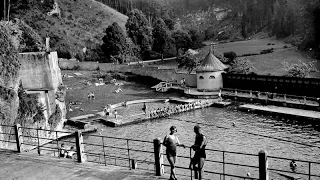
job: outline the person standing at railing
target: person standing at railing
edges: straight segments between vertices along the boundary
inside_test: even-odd
[[[189,168],[193,168],[193,169],[195,173],[195,177],[196,179],[199,178],[199,180],[202,180],[203,172],[203,167],[205,162],[206,156],[205,147],[206,149],[207,142],[207,138],[201,133],[201,129],[199,125],[195,125],[197,126],[194,126],[194,131],[196,135],[195,139],[195,143],[191,147],[195,152],[194,156],[191,160]]]
[[[60,148],[59,149],[59,156],[64,158],[66,155],[66,150],[63,143],[62,143]]]
[[[181,144],[178,139],[178,137],[174,135],[177,131],[177,129],[175,126],[171,126],[170,129],[170,134],[165,136],[163,143],[163,144],[166,148],[166,155],[171,168],[170,179],[171,180],[177,180],[175,172],[175,166],[177,154],[177,146],[181,146],[185,148],[185,145]]]

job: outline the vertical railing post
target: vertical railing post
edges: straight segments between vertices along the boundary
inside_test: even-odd
[[[311,162],[309,162],[309,174],[308,172],[309,176],[309,180],[311,180]]]
[[[253,100],[253,94],[251,89],[250,91],[250,102],[254,101]]]
[[[193,172],[192,168],[193,169],[192,165],[193,167],[192,160],[192,156],[191,158],[192,154],[192,149],[190,146],[190,165],[189,166],[190,170],[190,174],[191,180],[193,179],[193,178],[192,170]]]
[[[235,91],[235,95],[234,100],[237,100],[237,97],[238,93],[236,88]]]
[[[38,155],[42,154],[41,153],[40,146],[39,134],[39,130],[37,127],[36,131],[37,129],[37,142],[38,146],[37,144],[38,150]]]
[[[307,99],[305,95],[304,97],[304,105],[308,104],[307,103]]]
[[[81,131],[77,130],[75,133],[76,142],[77,158],[78,162],[81,163],[85,161],[84,154],[83,138]]]
[[[104,161],[106,167],[107,165],[106,160],[105,149],[104,138],[102,135],[102,143],[103,147]]]
[[[161,169],[162,165],[160,160],[161,158],[161,144],[160,139],[157,138],[153,140],[154,148],[154,154],[155,164],[155,168],[156,176],[161,176],[161,172],[162,174]]]
[[[283,99],[284,97],[284,102],[287,102],[287,95],[285,93],[284,95]]]
[[[223,180],[225,180],[225,152],[223,150]]]
[[[20,124],[16,124],[14,127],[15,131],[16,141],[17,147],[17,151],[20,153],[22,153],[23,149],[23,139],[21,126]]]
[[[128,155],[128,159],[129,167],[131,170],[130,160],[131,162],[130,154],[129,141],[127,138],[127,145]]]
[[[259,161],[259,180],[269,180],[268,170],[268,166],[267,153],[263,150],[261,150],[258,155]]]
[[[58,131],[56,131],[56,136],[57,150],[58,150],[57,153],[58,151],[57,155],[60,159],[60,154],[59,150],[60,152],[59,142],[58,135]]]

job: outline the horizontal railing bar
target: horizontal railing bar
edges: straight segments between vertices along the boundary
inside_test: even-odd
[[[308,176],[310,175],[305,173],[295,172],[289,171],[276,169],[270,168],[268,168],[268,170],[275,171],[283,172],[295,174],[304,175]],[[320,177],[320,175],[310,174],[311,177]]]
[[[297,159],[288,158],[280,157],[272,156],[268,156],[268,158],[277,159],[288,160],[292,161],[293,160],[300,162],[309,163],[316,164],[320,164],[320,162],[309,161]]]
[[[108,157],[111,158],[109,157],[114,158],[120,159],[127,160],[130,158],[128,158],[117,156],[113,156],[107,155],[105,157]],[[99,156],[104,157],[104,155],[105,154],[100,154],[88,152],[85,153],[88,155],[95,155],[101,157]]]
[[[16,135],[14,134],[6,133],[0,132],[0,134],[9,135]]]
[[[204,172],[212,174],[223,175],[229,176],[232,177],[243,178],[255,180],[259,180],[256,178],[248,177],[236,176],[238,175],[225,174],[217,172],[209,171],[204,171]],[[179,166],[175,166],[175,168],[190,170],[189,168]],[[170,165],[166,164],[162,164],[165,166],[170,167]]]
[[[33,146],[37,146],[37,144],[32,144],[24,142],[22,143],[21,144]]]
[[[149,153],[153,154],[154,152],[142,150],[132,149],[127,149],[131,151],[142,152]],[[180,157],[180,156],[179,155],[179,157]]]
[[[25,137],[36,138],[49,140],[56,141],[56,139],[54,139],[42,137],[38,136],[40,137],[28,136],[22,135],[20,136]]]
[[[76,132],[61,131],[53,130],[55,131],[51,130],[43,129],[36,128],[24,127],[20,127],[18,128],[25,129],[34,130],[45,131],[56,132],[60,133],[64,133],[69,134],[69,133],[73,134]]]
[[[59,142],[63,142],[72,143],[77,143],[75,141],[71,141],[63,140],[59,140]]]
[[[136,139],[124,138],[115,137],[107,136],[95,135],[89,134],[91,135],[85,135],[87,136],[96,137],[113,139],[126,140],[134,141],[141,142],[150,143],[154,143],[152,141],[140,140]]]
[[[10,125],[0,124],[0,126],[9,127],[14,128],[14,126]]]
[[[276,94],[278,96],[282,96],[286,95],[287,99],[289,97],[292,97],[300,99],[304,99],[305,97],[306,96],[301,96],[286,94],[272,92],[260,91],[254,91],[252,90],[251,92],[260,92],[261,95],[261,93],[266,94],[271,94],[269,93]],[[220,89],[223,91],[235,92],[235,90],[238,92],[245,92],[249,94],[250,93],[250,90],[239,89],[225,88]],[[307,100],[308,99],[316,100],[318,98],[314,97],[307,97],[306,95]]]
[[[10,141],[4,140],[0,140],[2,142],[12,143],[16,143],[16,141]]]

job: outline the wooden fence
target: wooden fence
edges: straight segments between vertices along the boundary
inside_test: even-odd
[[[224,88],[230,88],[248,90],[259,91],[272,92],[284,94],[298,95],[302,96],[315,97],[320,97],[320,79],[312,78],[300,78],[292,77],[276,76],[254,75],[232,74],[223,74],[223,78]]]

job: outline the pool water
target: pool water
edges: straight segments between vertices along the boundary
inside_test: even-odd
[[[310,144],[320,147],[320,134],[318,126],[302,123],[298,124],[291,121],[282,121],[273,117],[263,116],[238,111],[234,106],[226,108],[220,108],[210,107],[187,112],[172,116],[169,118],[163,118],[142,123],[113,128],[97,124],[103,130],[101,134],[107,136],[144,140],[152,142],[156,138],[163,139],[165,135],[169,133],[169,128],[173,125],[177,127],[178,131],[176,135],[183,144],[190,146],[193,144],[195,136],[193,128],[196,123],[199,123],[208,140],[207,148],[212,149],[258,154],[259,150],[266,150],[269,156],[274,156],[320,162],[320,149],[316,147],[303,146],[302,144]],[[231,162],[258,166],[258,157],[252,157],[230,154],[226,154],[226,161]],[[256,169],[229,165],[231,166],[226,166],[226,173],[244,176],[249,172],[253,177],[258,177],[258,172]],[[119,108],[119,114],[125,118],[129,118],[136,114],[142,113],[142,104],[133,105],[128,108]],[[275,160],[269,159],[269,167],[290,170],[289,165],[290,161]],[[153,154],[149,153],[140,153],[131,151],[130,154],[132,158],[149,161],[153,161]],[[153,144],[147,143],[130,142],[130,147],[147,151],[153,151]],[[120,147],[126,147],[128,143],[124,140],[104,139],[104,143],[110,145]],[[220,172],[223,170],[220,164],[207,162],[205,166],[205,170]],[[125,150],[119,150],[107,148],[107,155],[124,156],[129,153]],[[223,161],[221,153],[213,152],[208,152],[207,159]],[[102,142],[101,138],[93,137],[85,137],[85,142],[101,144]],[[182,158],[178,158],[177,166],[186,167],[189,165],[189,159]],[[308,164],[298,163],[297,171],[307,173]],[[189,156],[189,149],[178,148],[178,156]],[[103,152],[102,148],[92,147],[87,146],[86,151]],[[312,167],[312,173],[320,176],[320,165]],[[152,103],[146,105],[149,107],[163,107],[165,103]],[[284,179],[274,173],[270,173],[270,179]],[[189,171],[177,169],[178,174],[190,175]],[[219,179],[219,176],[206,174],[206,179]],[[147,167],[153,171],[153,164]],[[281,141],[274,138],[284,139],[288,141]],[[166,172],[169,172],[169,168],[165,167]],[[302,179],[309,179],[301,175]],[[257,136],[260,134],[268,137]],[[226,127],[227,129],[218,127]],[[294,143],[297,142],[301,144]]]

